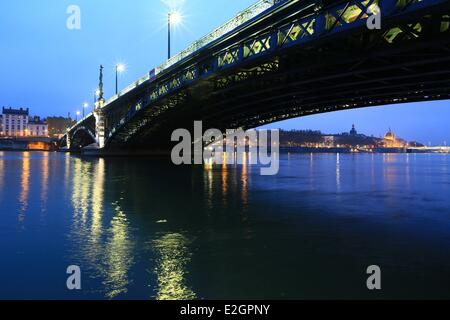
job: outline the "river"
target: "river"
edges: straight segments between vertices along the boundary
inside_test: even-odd
[[[261,177],[259,167],[246,165],[194,166],[174,166],[161,159],[143,158],[83,158],[69,154],[38,152],[0,152],[0,299],[250,299],[450,298],[450,154],[316,154],[282,153],[279,175]],[[82,289],[70,291],[66,286],[66,268],[71,265],[80,266]],[[368,265],[378,265],[381,270],[381,290],[369,291],[366,286]]]

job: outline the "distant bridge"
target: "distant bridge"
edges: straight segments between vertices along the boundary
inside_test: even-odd
[[[445,153],[450,153],[450,147],[446,146],[434,146],[432,147],[408,147],[408,151],[415,152],[426,152]]]
[[[361,0],[347,1],[325,0],[261,0],[254,5],[144,76],[115,96],[106,101],[101,97],[95,110],[69,129],[60,146],[69,150],[92,149],[104,151],[143,149],[166,150],[170,147],[170,135],[175,128],[191,128],[194,120],[202,120],[207,128],[229,129],[240,128],[247,129],[286,119],[320,113],[361,107],[450,98],[450,0]],[[377,9],[381,10],[381,30],[369,30],[365,22]]]

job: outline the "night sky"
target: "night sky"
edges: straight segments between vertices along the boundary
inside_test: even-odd
[[[173,52],[180,51],[192,42],[233,17],[235,13],[251,5],[255,0],[232,1],[228,0],[194,0],[176,1],[142,0],[123,1],[113,0],[43,0],[39,1],[21,0],[6,0],[0,2],[1,15],[0,22],[0,106],[29,107],[32,114],[41,116],[74,114],[86,100],[92,105],[94,92],[98,82],[98,65],[105,65],[105,87],[106,97],[112,96],[114,88],[114,64],[121,62],[126,64],[127,70],[120,78],[120,87],[124,87],[163,62],[167,54],[167,42],[166,15],[170,6],[177,6],[183,15],[183,24],[174,30],[173,41]],[[367,108],[331,113],[290,120],[270,125],[272,127],[290,129],[314,129],[329,133],[337,133],[350,130],[352,123],[356,124],[357,130],[365,134],[379,136],[384,134],[389,127],[402,138],[435,144],[450,143],[450,130],[448,124],[450,117],[450,101],[442,101]],[[67,7],[73,4],[81,8],[81,30],[70,30],[66,28]]]

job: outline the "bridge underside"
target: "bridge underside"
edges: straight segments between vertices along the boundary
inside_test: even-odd
[[[59,143],[59,148],[65,148],[69,149],[73,151],[78,151],[87,146],[96,143],[95,132],[95,120],[94,116],[90,116],[85,119],[69,132],[68,131],[69,141],[69,145],[68,142],[67,135],[63,137]]]
[[[89,145],[96,143],[95,137],[86,130],[79,130],[72,138],[71,145],[71,149],[74,150],[79,150]]]
[[[157,101],[137,114],[119,129],[106,144],[108,148],[117,149],[169,149],[173,143],[169,141],[171,134],[177,128],[192,129],[194,120],[202,120],[205,128],[217,128],[221,130],[243,127],[247,129],[286,119],[314,114],[362,107],[430,100],[450,99],[450,8],[446,5],[433,11],[408,15],[407,19],[382,20],[382,30],[370,30],[363,26],[359,28],[322,37],[306,45],[293,46],[280,51],[274,51],[259,58],[253,59],[199,80]]]

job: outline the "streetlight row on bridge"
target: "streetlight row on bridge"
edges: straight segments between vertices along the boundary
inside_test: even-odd
[[[118,93],[118,75],[126,71],[126,67],[124,63],[119,63],[115,65],[115,88],[116,96]],[[76,122],[78,122],[78,118],[81,114],[84,119],[85,115],[85,110],[90,107],[88,102],[83,102],[82,107],[82,111],[78,110],[76,112]],[[98,88],[94,90],[94,95],[93,106],[95,107],[98,98],[100,94],[100,90]]]
[[[170,11],[168,14],[168,20],[167,18],[168,24],[168,59],[172,58],[171,57],[171,30],[172,26],[176,26],[182,22],[182,15],[177,11]],[[118,82],[119,74],[120,74],[126,71],[126,66],[122,63],[118,63],[114,66],[115,70],[115,94],[118,95],[118,86],[119,86]],[[82,114],[83,118],[85,117],[85,109],[89,108],[89,103],[84,102],[82,106],[82,113],[78,110],[76,112],[76,122],[78,122],[78,117]],[[94,109],[96,105],[97,101],[100,94],[100,90],[97,88],[94,92]]]

